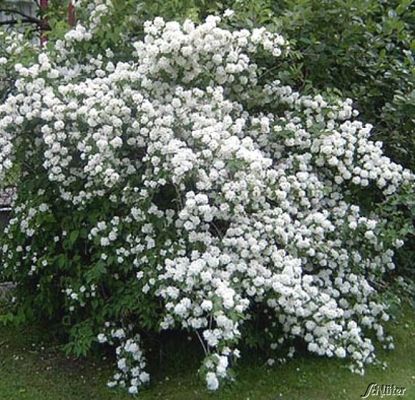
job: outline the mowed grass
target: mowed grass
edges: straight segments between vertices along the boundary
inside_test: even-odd
[[[201,356],[193,342],[179,341],[175,338],[163,348],[156,344],[151,360],[152,384],[140,392],[138,397],[144,400],[281,400],[359,400],[370,383],[391,384],[406,387],[405,400],[415,400],[415,314],[413,309],[405,307],[397,320],[389,323],[389,332],[395,336],[395,351],[378,351],[379,358],[388,363],[388,368],[384,369],[380,365],[368,367],[365,376],[353,375],[346,367],[344,362],[311,356],[306,354],[298,356],[284,365],[266,368],[260,357],[254,354],[244,361],[236,368],[237,378],[235,382],[227,385],[215,393],[208,393],[196,372]],[[121,391],[109,389],[104,385],[111,374],[111,362],[107,359],[70,360],[64,357],[58,347],[52,343],[45,343],[40,339],[47,336],[32,328],[19,329],[7,327],[0,327],[0,400],[124,400],[133,398]],[[368,397],[374,399],[380,397]]]

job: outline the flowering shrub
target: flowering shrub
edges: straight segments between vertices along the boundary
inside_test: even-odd
[[[359,121],[350,101],[305,96],[265,75],[262,59],[283,57],[287,49],[284,38],[263,28],[231,31],[220,27],[220,17],[209,17],[197,27],[188,19],[182,24],[157,18],[144,24],[145,37],[132,43],[134,51],[121,61],[116,48],[93,53],[90,46],[104,19],[111,15],[111,2],[95,2],[85,23],[79,24],[27,65],[15,64],[17,76],[13,91],[0,106],[0,172],[3,179],[16,162],[22,167],[21,185],[2,247],[2,275],[17,282],[16,306],[22,316],[57,320],[70,336],[70,350],[83,355],[94,342],[116,344],[117,372],[108,384],[126,386],[133,395],[148,379],[140,332],[175,329],[191,331],[199,338],[206,355],[201,370],[209,389],[215,390],[229,375],[229,367],[248,335],[248,328],[262,314],[268,321],[261,334],[273,351],[295,337],[303,340],[311,353],[350,359],[353,371],[362,372],[365,364],[374,361],[373,335],[387,346],[393,346],[381,323],[390,317],[380,289],[383,273],[394,268],[393,249],[403,244],[398,236],[390,233],[390,221],[359,205],[366,190],[377,191],[382,201],[413,184],[414,175],[383,155],[380,143],[370,141],[371,126]]]

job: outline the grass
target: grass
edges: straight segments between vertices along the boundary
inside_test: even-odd
[[[378,351],[379,358],[388,363],[388,369],[383,369],[380,365],[368,367],[364,377],[351,374],[342,361],[316,357],[307,354],[296,357],[286,365],[266,369],[258,357],[244,362],[236,369],[237,380],[213,394],[206,391],[203,384],[197,377],[196,372],[199,361],[199,354],[195,351],[192,343],[172,341],[172,347],[160,361],[156,357],[152,360],[153,382],[138,395],[141,400],[336,400],[359,400],[370,383],[393,384],[407,388],[405,395],[400,397],[406,400],[415,400],[415,314],[413,309],[405,307],[397,320],[389,324],[389,331],[394,335],[396,349],[390,352]],[[132,397],[122,392],[107,389],[105,383],[111,372],[111,364],[108,359],[103,360],[70,360],[65,358],[55,345],[41,342],[42,333],[33,329],[25,328],[20,330],[8,327],[0,327],[0,400],[131,400]],[[160,354],[160,348],[154,354]],[[368,397],[375,399],[380,397]]]

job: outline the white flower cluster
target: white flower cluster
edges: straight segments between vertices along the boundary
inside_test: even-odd
[[[135,335],[131,338],[127,337],[127,331],[121,327],[117,329],[111,326],[111,324],[107,322],[105,325],[106,333],[100,333],[97,337],[99,343],[108,343],[112,345],[118,342],[120,344],[116,347],[117,363],[117,367],[119,372],[115,373],[112,380],[107,383],[108,387],[112,387],[116,386],[127,387],[130,394],[137,394],[139,387],[149,382],[150,378],[149,374],[143,370],[147,364],[140,345],[141,339],[139,335]]]
[[[243,341],[242,327],[255,317],[255,305],[261,305],[270,317],[271,349],[297,336],[303,339],[311,353],[352,359],[355,370],[362,371],[365,363],[374,361],[374,346],[367,332],[374,332],[380,340],[386,340],[381,323],[388,318],[386,306],[379,298],[375,284],[386,270],[394,268],[392,247],[382,239],[382,228],[386,222],[374,215],[365,215],[352,189],[372,185],[388,196],[414,181],[413,174],[384,157],[380,145],[369,140],[371,127],[356,120],[350,101],[334,103],[320,97],[303,96],[278,82],[263,82],[256,58],[261,51],[277,57],[283,53],[284,39],[263,29],[229,31],[219,27],[220,17],[208,17],[204,24],[165,22],[161,17],[145,24],[145,39],[135,42],[131,61],[115,62],[110,51],[73,62],[73,56],[67,57],[70,42],[88,40],[92,32],[79,25],[67,34],[66,42],[56,48],[58,55],[40,54],[37,63],[29,67],[17,66],[16,92],[0,105],[0,173],[12,167],[16,149],[25,146],[29,162],[36,160],[60,201],[78,210],[104,198],[119,209],[119,216],[105,216],[89,229],[88,240],[102,260],[115,259],[119,269],[107,271],[116,280],[126,264],[132,267],[142,294],[164,303],[160,329],[180,328],[196,332],[207,355],[203,365],[208,388],[214,391],[227,376],[231,358],[239,358],[238,342]],[[109,337],[118,337],[122,343],[117,349],[119,371],[110,385],[127,385],[132,394],[148,379],[138,338],[129,339],[116,330]],[[101,14],[106,12],[110,2],[100,2],[91,15],[98,27]],[[29,214],[16,212],[25,233]],[[76,301],[79,294],[66,287],[65,294]],[[110,339],[103,332],[98,338],[102,343]],[[33,257],[30,247],[20,250]]]
[[[73,4],[78,10],[85,6],[88,16],[87,23],[88,29],[92,32],[96,30],[100,27],[102,27],[102,19],[107,16],[110,15],[113,8],[112,0],[74,0]],[[81,25],[79,23],[76,28],[68,33],[65,38],[71,40],[71,38],[74,38],[73,34],[77,32],[82,31]],[[76,40],[81,39],[80,35],[79,37],[75,36],[75,41]],[[89,38],[92,37],[88,35]]]

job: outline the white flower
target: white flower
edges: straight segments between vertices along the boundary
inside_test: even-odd
[[[217,390],[219,386],[219,382],[216,376],[213,372],[208,372],[206,375],[206,381],[208,390],[212,390],[213,391]]]
[[[109,239],[105,237],[104,237],[100,239],[100,242],[101,246],[105,247],[109,245],[110,243]]]
[[[142,372],[141,374],[140,372],[139,378],[142,383],[146,383],[149,382],[150,378],[150,375],[148,373],[144,372]]]
[[[233,16],[235,12],[234,11],[230,9],[226,9],[223,14],[223,15],[225,18],[229,18]]]
[[[335,351],[336,356],[340,358],[344,358],[346,356],[346,352],[344,348],[342,347],[338,348]]]
[[[103,343],[107,342],[107,339],[105,334],[100,333],[97,337],[97,338],[99,342],[99,343]]]
[[[128,392],[131,394],[137,394],[138,392],[138,387],[136,386],[131,386],[128,388]]]
[[[209,300],[204,300],[201,304],[201,308],[205,311],[211,311],[213,306],[212,302]]]

